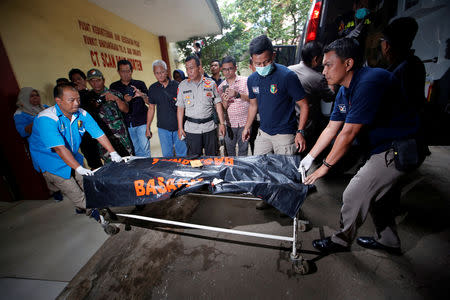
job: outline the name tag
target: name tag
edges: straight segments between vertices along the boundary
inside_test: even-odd
[[[183,91],[183,94],[191,93],[193,91],[191,90],[185,90],[187,91]]]

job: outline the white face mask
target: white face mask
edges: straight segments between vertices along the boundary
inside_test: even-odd
[[[256,71],[259,75],[264,76],[266,76],[272,71],[273,67],[273,63],[271,63],[266,66],[262,67],[256,67]]]

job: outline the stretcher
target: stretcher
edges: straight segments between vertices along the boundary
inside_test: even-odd
[[[306,230],[307,221],[299,220],[298,216],[300,207],[306,197],[309,187],[302,184],[303,179],[296,167],[299,162],[299,157],[290,156],[265,155],[254,157],[236,158],[230,159],[209,157],[197,159],[176,159],[150,158],[143,160],[127,160],[123,163],[115,164],[110,164],[98,170],[94,176],[85,178],[84,184],[88,207],[106,208],[113,220],[119,217],[197,229],[290,242],[292,245],[290,257],[294,264],[294,270],[300,274],[307,274],[309,270],[309,263],[298,252],[299,243],[298,238],[298,232]],[[117,206],[140,205],[175,197],[184,194],[193,195],[199,197],[220,197],[245,200],[258,200],[262,199],[293,219],[292,230],[292,236],[285,236],[238,230],[203,225],[144,216],[140,215],[119,213],[115,214],[107,207]],[[101,216],[101,221],[107,233],[113,234],[118,231]],[[200,187],[207,185],[212,194],[197,193]],[[240,195],[220,195],[220,193],[237,193]],[[110,186],[118,183],[122,183],[118,189]],[[206,168],[191,167],[199,163]],[[105,196],[101,193],[107,190],[113,190]],[[126,201],[120,197],[128,195]],[[252,198],[247,194],[257,195]],[[127,190],[126,186],[134,186]],[[128,183],[123,179],[128,177]]]

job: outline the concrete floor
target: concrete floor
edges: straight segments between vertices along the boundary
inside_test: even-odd
[[[404,190],[401,203],[402,213],[397,220],[404,255],[394,256],[353,245],[352,252],[321,256],[311,245],[312,240],[332,233],[339,225],[340,197],[348,179],[344,176],[325,179],[317,183],[317,193],[310,195],[302,208],[303,215],[311,222],[311,230],[300,234],[302,245],[301,254],[311,262],[312,272],[308,275],[297,275],[289,256],[289,243],[167,226],[156,228],[145,222],[134,222],[131,231],[125,231],[123,224],[118,234],[108,238],[99,225],[87,217],[75,215],[71,204],[66,201],[56,203],[52,201],[24,201],[13,203],[0,203],[0,233],[3,239],[0,254],[0,299],[53,299],[59,294],[59,299],[97,299],[102,298],[131,299],[272,299],[282,297],[290,299],[445,299],[450,297],[450,212],[450,147],[432,147],[433,154],[418,171],[411,175],[411,183]],[[253,201],[217,199],[186,196],[182,198],[147,206],[143,214],[151,216],[165,216],[201,224],[288,236],[292,229],[290,219],[281,217],[275,210],[255,211]],[[371,236],[373,227],[369,217],[358,233]]]

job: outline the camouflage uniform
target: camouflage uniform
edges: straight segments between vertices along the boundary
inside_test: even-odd
[[[93,116],[110,141],[114,149],[122,156],[129,156],[134,154],[131,141],[126,125],[125,125],[122,113],[119,109],[117,103],[114,101],[107,101],[103,99],[97,106],[96,112]],[[109,162],[110,158],[106,149],[99,145],[99,150],[102,158],[105,162]],[[124,101],[122,94],[116,91],[109,90],[105,87],[104,92],[108,91],[119,98]],[[90,101],[94,101],[98,99],[100,95],[95,93],[94,91],[91,91],[92,98],[97,97]]]

